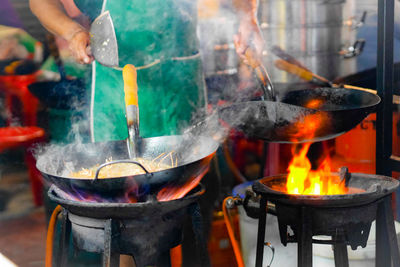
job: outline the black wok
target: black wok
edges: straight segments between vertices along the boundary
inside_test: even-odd
[[[35,96],[44,104],[48,107],[58,109],[71,109],[86,104],[86,92],[83,79],[67,80],[69,79],[64,79],[60,81],[45,81],[33,83],[28,86],[29,91]]]
[[[143,196],[156,193],[162,188],[169,185],[178,186],[183,184],[190,179],[203,175],[207,171],[210,162],[219,144],[212,139],[207,137],[197,136],[175,135],[177,136],[166,136],[141,139],[139,146],[139,157],[141,157],[152,160],[164,152],[167,153],[174,151],[174,158],[177,158],[177,166],[166,170],[144,174],[125,177],[119,177],[103,179],[87,179],[69,178],[68,175],[72,172],[78,171],[84,168],[90,168],[98,164],[102,164],[112,157],[112,161],[128,159],[127,145],[125,140],[119,141],[112,141],[103,143],[73,144],[62,146],[54,146],[47,148],[45,152],[41,153],[37,156],[37,168],[48,182],[56,185],[65,192],[80,193],[98,194],[103,197],[114,197],[125,193],[129,190],[136,197],[140,199]]]
[[[254,138],[261,139],[272,142],[289,143],[312,142],[320,141],[330,139],[338,136],[350,130],[363,120],[369,113],[373,112],[380,100],[379,96],[365,91],[340,88],[319,88],[313,89],[290,91],[281,99],[281,102],[269,101],[252,101],[236,103],[226,107],[220,108],[219,113],[220,119],[229,125],[241,131],[249,137]]]

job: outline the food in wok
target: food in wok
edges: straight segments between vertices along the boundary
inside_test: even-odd
[[[145,174],[146,174],[146,170],[151,173],[168,169],[177,166],[177,158],[175,161],[171,152],[167,154],[163,153],[157,157],[151,160],[143,158],[136,158],[131,160],[142,165],[144,169],[139,165],[129,162],[113,163],[112,158],[106,160],[107,165],[103,167],[99,164],[89,168],[83,168],[79,171],[73,172],[68,177],[81,179],[94,178],[96,177],[96,172],[98,172],[97,178],[101,179],[108,178],[112,178]],[[169,158],[170,160],[169,164],[164,162],[166,158]]]
[[[108,159],[112,159],[114,163],[125,161],[129,158],[125,140],[83,144],[69,144],[64,146],[54,145],[47,147],[42,151],[37,152],[37,167],[41,172],[45,180],[67,192],[79,192],[100,194],[104,197],[112,197],[124,193],[127,188],[136,187],[138,196],[154,194],[163,188],[172,184],[177,185],[182,185],[196,177],[202,176],[208,168],[210,161],[218,147],[218,143],[211,138],[203,136],[181,135],[144,138],[140,140],[138,157],[168,165],[169,168],[156,171],[146,170],[144,174],[132,175],[125,175],[109,179],[77,178],[71,177],[71,173],[77,172],[97,165],[104,166],[99,172],[100,176]],[[125,166],[135,165],[131,163]]]

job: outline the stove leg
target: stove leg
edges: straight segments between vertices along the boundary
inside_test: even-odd
[[[267,201],[265,197],[261,196],[259,209],[260,209],[259,215],[258,230],[257,242],[256,259],[256,267],[262,267],[264,250],[265,234],[266,220],[267,212],[266,214],[267,206]]]
[[[198,202],[194,202],[196,203],[192,203],[189,207],[189,213],[191,217],[192,223],[192,229],[194,234],[196,245],[197,248],[199,253],[201,265],[203,267],[207,267],[211,266],[211,263],[207,247],[207,242],[204,236],[205,235],[204,228],[203,217]]]
[[[68,218],[68,212],[64,209],[63,208],[61,215],[61,235],[59,243],[59,251],[57,261],[57,266],[63,267],[67,267],[67,262],[69,246],[70,237],[71,229],[71,223]]]
[[[342,235],[344,234],[340,234],[336,236],[336,238],[335,242],[339,242],[333,245],[334,252],[334,255],[335,267],[349,267],[348,255],[347,246],[345,242],[345,237]]]
[[[297,237],[298,247],[298,267],[312,267],[312,213],[312,209],[305,207],[301,207],[301,220],[297,228],[297,234],[296,232]]]
[[[383,267],[391,267],[393,262],[393,266],[400,266],[400,257],[399,250],[395,228],[394,223],[394,219],[391,207],[391,195],[388,195],[378,206],[377,216],[376,223],[376,266]]]
[[[105,224],[104,229],[104,242],[103,263],[103,267],[119,267],[120,255],[121,254],[117,253],[116,246],[117,240],[115,239],[118,239],[117,232],[116,222],[112,219],[108,219]]]
[[[159,267],[171,267],[171,262],[170,251],[167,251],[160,255],[158,259],[157,264],[156,266]]]

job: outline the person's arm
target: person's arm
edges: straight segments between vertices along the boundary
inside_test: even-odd
[[[93,59],[89,52],[90,37],[88,31],[78,23],[73,20],[65,13],[62,5],[59,0],[30,0],[30,6],[31,10],[37,17],[45,28],[52,33],[63,38],[68,41],[70,50],[71,50],[72,54],[79,63],[90,63]]]
[[[257,14],[258,4],[258,0],[232,0],[235,9],[238,15],[239,21],[239,25],[238,32],[234,39],[235,44],[237,52],[244,59],[244,53],[249,46],[253,47],[258,57],[261,57],[264,44],[264,42],[258,23]]]

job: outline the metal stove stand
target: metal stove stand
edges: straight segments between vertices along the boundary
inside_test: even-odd
[[[380,233],[376,235],[376,267],[383,267],[400,266],[400,256],[394,224],[393,214],[391,208],[391,195],[390,195],[366,205],[351,207],[333,207],[329,208],[323,207],[318,207],[290,205],[281,203],[275,203],[276,207],[276,212],[278,217],[281,242],[285,245],[292,242],[298,242],[298,267],[312,267],[312,243],[332,245],[334,250],[335,267],[349,267],[347,251],[347,244],[355,249],[359,246],[365,247],[367,242],[372,221],[376,219],[376,227],[381,229]],[[256,260],[256,267],[262,267],[265,242],[265,233],[267,210],[267,197],[261,195],[258,230]],[[332,240],[326,240],[312,239],[316,235],[322,235],[331,236]],[[289,235],[288,230],[289,225],[293,230],[295,235]]]
[[[201,257],[202,266],[210,266],[207,250],[207,246],[203,236],[202,218],[197,200],[205,192],[204,187],[200,184],[183,198],[170,201],[160,202],[154,200],[140,203],[93,203],[71,200],[60,197],[55,186],[51,187],[48,194],[51,199],[63,207],[61,215],[61,235],[58,254],[55,259],[58,267],[68,266],[67,259],[71,236],[73,240],[73,248],[89,252],[102,253],[103,258],[102,267],[119,267],[120,254],[129,255],[134,258],[135,264],[139,267],[153,265],[163,267],[171,267],[170,250],[182,243],[183,228],[187,215],[191,218],[197,248]]]

